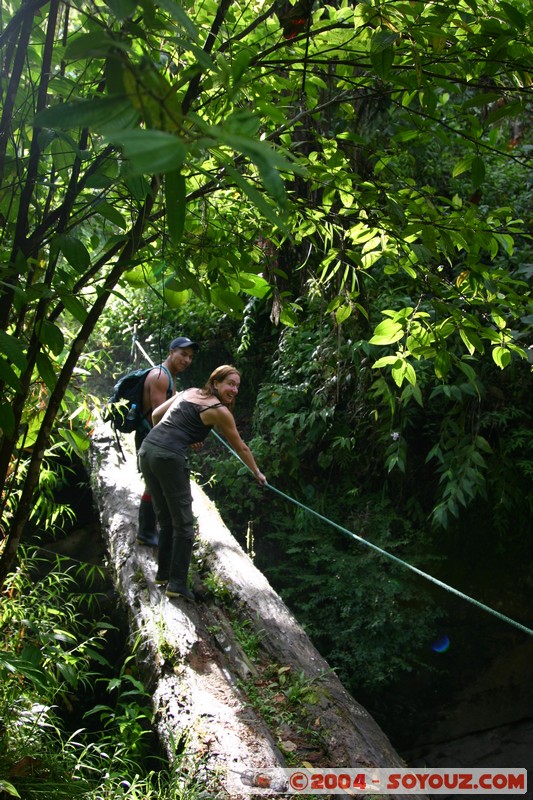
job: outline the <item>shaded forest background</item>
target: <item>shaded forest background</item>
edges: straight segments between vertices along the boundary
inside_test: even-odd
[[[526,1],[469,0],[451,4],[411,2],[260,2],[255,6],[207,0],[202,4],[124,0],[86,4],[14,0],[3,7],[0,22],[1,75],[0,200],[2,271],[0,286],[0,485],[3,493],[0,580],[6,605],[19,579],[21,542],[36,531],[60,537],[74,525],[73,513],[60,490],[69,484],[71,463],[84,458],[111,385],[137,358],[136,337],[154,361],[164,360],[170,340],[182,332],[203,345],[182,385],[202,384],[215,365],[231,361],[244,372],[237,413],[239,427],[272,485],[350,531],[531,628],[532,328],[531,9]],[[465,681],[484,662],[522,642],[525,635],[423,580],[278,497],[265,497],[218,442],[211,440],[193,464],[224,515],[349,689],[403,745],[450,687],[459,664]],[[43,668],[39,614],[31,622],[33,660]],[[6,610],[8,643],[21,632]],[[414,691],[421,700],[415,716],[408,699]]]

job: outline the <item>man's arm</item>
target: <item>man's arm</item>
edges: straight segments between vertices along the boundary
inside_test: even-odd
[[[154,368],[148,375],[145,382],[143,398],[143,411],[148,421],[153,425],[152,412],[167,400],[167,393],[169,386],[169,381],[167,373],[162,369],[158,368]],[[171,394],[175,394],[174,386]]]

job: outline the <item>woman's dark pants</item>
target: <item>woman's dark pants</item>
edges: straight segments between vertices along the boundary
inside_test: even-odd
[[[187,589],[187,579],[195,532],[195,523],[192,507],[192,499],[188,467],[184,456],[152,444],[144,442],[139,454],[139,463],[146,485],[152,496],[156,511],[160,531],[159,538],[157,580],[168,580],[168,591],[183,591]]]

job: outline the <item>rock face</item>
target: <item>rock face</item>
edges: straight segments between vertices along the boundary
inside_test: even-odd
[[[144,682],[152,693],[156,725],[160,740],[171,762],[177,751],[187,753],[218,797],[250,798],[249,775],[265,769],[299,765],[305,762],[316,767],[361,768],[406,766],[375,721],[347,692],[282,601],[224,525],[216,509],[198,485],[193,484],[194,507],[198,528],[195,556],[195,589],[203,589],[204,597],[194,605],[182,600],[169,600],[154,582],[156,567],[155,550],[135,544],[138,502],[143,487],[133,454],[123,445],[126,461],[122,460],[109,427],[103,426],[94,433],[91,453],[93,490],[107,547],[115,585],[128,611],[131,627],[141,642],[139,653]],[[253,656],[244,639],[253,640]],[[291,702],[292,714],[283,713]],[[278,690],[272,695],[273,682]]]

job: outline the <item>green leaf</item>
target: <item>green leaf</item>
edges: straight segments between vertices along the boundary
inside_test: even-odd
[[[510,350],[506,347],[500,346],[495,346],[492,351],[492,357],[497,366],[498,366],[503,370],[507,366],[508,366],[511,360],[511,354]]]
[[[175,309],[183,307],[189,301],[191,294],[190,290],[186,289],[177,291],[173,289],[166,284],[163,290],[164,299],[169,308]]]
[[[171,0],[158,0],[158,6],[166,11],[179,25],[185,29],[192,40],[197,42],[199,38],[198,33],[196,28],[180,4]]]
[[[60,234],[55,238],[54,242],[59,248],[68,262],[76,271],[81,272],[88,268],[91,262],[90,255],[85,246],[80,240],[70,235],[64,234]]]
[[[42,351],[37,354],[36,361],[38,372],[44,382],[51,392],[54,389],[57,381],[54,369],[52,363],[46,354]]]
[[[222,289],[218,287],[211,287],[211,298],[213,303],[219,308],[226,313],[237,315],[241,313],[244,308],[244,302],[238,295],[228,290]]]
[[[503,0],[498,3],[498,8],[505,12],[505,18],[521,31],[524,31],[526,27],[527,21],[525,17],[517,7]]]
[[[20,341],[4,331],[0,331],[0,352],[11,362],[22,372],[27,367],[27,361],[23,347]]]
[[[389,365],[394,364],[399,360],[397,355],[393,355],[387,356],[382,357],[374,362],[372,366],[373,369],[380,369],[384,367]]]
[[[126,230],[128,226],[124,216],[120,213],[116,207],[104,200],[102,200],[95,204],[95,212],[114,224],[115,225],[123,230]]]
[[[126,131],[118,131],[109,136],[109,141],[122,148],[124,156],[129,160],[128,175],[153,175],[181,168],[187,154],[187,150],[184,143],[176,135],[153,129],[137,129]]]
[[[174,246],[178,246],[181,240],[183,234],[185,218],[186,194],[186,185],[184,176],[177,170],[173,170],[165,174],[165,196],[167,224],[171,242]]]
[[[280,315],[280,322],[285,325],[289,327],[293,327],[298,324],[298,317],[296,312],[292,304],[285,303],[282,307]]]
[[[399,34],[389,30],[378,30],[373,36],[371,42],[371,53],[378,53],[390,48],[394,45],[399,38]]]
[[[389,76],[394,59],[394,52],[393,48],[387,48],[376,52],[371,51],[370,57],[373,68],[380,78],[386,80]]]
[[[497,92],[481,92],[468,99],[462,104],[462,108],[466,110],[467,109],[477,107],[483,107],[499,100],[501,96],[501,94]]]
[[[238,277],[239,283],[243,291],[247,294],[261,299],[267,296],[271,292],[272,288],[268,282],[262,276],[251,273],[240,273]]]
[[[3,401],[0,405],[0,429],[5,436],[12,436],[15,431],[15,418],[11,404]],[[1,375],[1,369],[0,371],[0,377]]]
[[[448,374],[451,366],[451,359],[449,353],[444,350],[440,350],[436,355],[434,365],[434,370],[436,375],[440,380],[444,380]]]
[[[352,313],[352,309],[350,305],[342,305],[335,311],[335,317],[338,325],[340,325],[350,317]]]
[[[370,344],[382,345],[391,344],[400,340],[404,334],[404,329],[401,323],[388,319],[378,324],[374,331],[374,335],[369,339]]]
[[[76,297],[70,294],[60,292],[59,294],[61,301],[69,313],[77,320],[81,323],[84,323],[87,317],[87,310],[81,301]]]
[[[234,84],[237,84],[245,73],[250,63],[252,56],[252,52],[248,49],[243,49],[236,54],[232,62],[231,67],[232,75]]]
[[[492,125],[499,120],[510,117],[517,117],[527,112],[524,103],[516,102],[508,102],[497,106],[486,116],[485,125],[488,127]]]
[[[470,328],[460,327],[459,332],[460,337],[472,356],[476,350],[480,353],[484,353],[484,346],[482,340],[476,332]]]
[[[455,165],[452,171],[452,177],[456,177],[465,172],[468,171],[471,167],[473,156],[469,155],[459,160]]]
[[[104,97],[96,97],[90,100],[81,100],[54,106],[43,110],[35,115],[33,124],[37,127],[48,128],[56,130],[62,130],[85,128],[101,133],[108,133],[131,128],[139,122],[140,117],[139,113],[132,105],[130,100],[120,95],[116,96],[110,96]]]
[[[0,791],[8,794],[13,797],[20,798],[20,795],[15,787],[11,783],[4,779],[0,779]]]
[[[55,135],[50,147],[52,155],[54,167],[58,171],[71,169],[78,153],[78,149],[69,135],[59,133]]]
[[[476,371],[468,364],[463,361],[459,361],[457,364],[458,367],[463,373],[471,383],[475,383],[477,379]]]
[[[8,386],[15,390],[15,391],[19,391],[21,387],[20,383],[19,378],[11,366],[4,358],[0,358],[0,380]]]
[[[106,0],[106,4],[111,10],[116,18],[122,21],[124,21],[132,16],[137,8],[137,4],[136,0]]]
[[[47,320],[43,320],[37,327],[36,330],[39,341],[44,345],[49,348],[54,355],[59,355],[62,351],[64,347],[64,337],[60,328]]]
[[[83,33],[72,39],[66,48],[64,56],[65,60],[72,61],[91,57],[96,58],[105,58],[111,50],[121,49],[128,52],[130,45],[127,41],[118,39],[110,36],[102,30],[87,33]]]
[[[90,438],[86,435],[84,435],[78,431],[66,428],[60,428],[59,431],[60,436],[65,440],[80,457],[83,457],[83,453],[87,451],[90,445]]]

